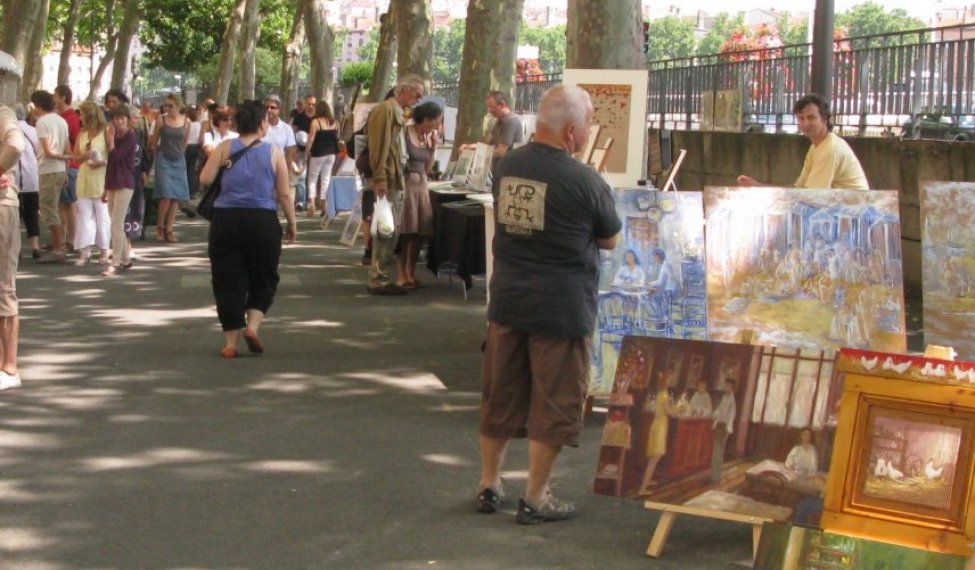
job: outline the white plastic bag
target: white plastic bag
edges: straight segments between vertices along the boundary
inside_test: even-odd
[[[378,237],[384,239],[389,239],[394,235],[395,229],[394,217],[391,205],[385,196],[377,199],[374,209],[370,232],[373,237]]]

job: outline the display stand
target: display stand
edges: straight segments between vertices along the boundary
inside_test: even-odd
[[[753,550],[753,558],[757,553],[761,536],[762,526],[765,522],[775,522],[768,518],[687,506],[649,501],[645,501],[645,508],[649,510],[661,511],[661,515],[648,547],[647,555],[655,558],[659,557],[669,536],[677,516],[681,514],[732,522],[744,523],[752,526]],[[755,334],[753,329],[741,329],[740,334],[740,344],[754,345]],[[679,161],[674,165],[679,168]]]
[[[660,190],[665,191],[671,190],[676,191],[677,189],[675,182],[676,176],[687,153],[686,149],[680,149],[678,157],[670,169],[666,179]]]
[[[757,553],[762,531],[762,525],[766,522],[774,522],[773,519],[691,507],[648,501],[644,503],[646,509],[660,511],[661,515],[651,539],[647,552],[648,556],[655,558],[659,557],[669,536],[676,518],[680,514],[747,524],[752,525],[753,549],[753,556]]]

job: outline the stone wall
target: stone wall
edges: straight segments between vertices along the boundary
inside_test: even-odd
[[[921,285],[920,212],[919,188],[922,181],[975,181],[975,142],[920,141],[877,138],[848,138],[849,143],[860,160],[872,189],[899,190],[905,279],[909,295],[919,295]],[[794,135],[702,132],[698,131],[671,131],[673,157],[681,148],[689,151],[675,182],[679,190],[701,189],[706,186],[734,186],[737,175],[748,174],[761,181],[782,186],[791,186],[800,172],[810,142],[805,137]]]

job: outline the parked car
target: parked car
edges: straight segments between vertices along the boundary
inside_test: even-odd
[[[964,141],[975,140],[975,116],[961,116],[957,117],[933,113],[927,114],[919,114],[902,126],[902,138]]]

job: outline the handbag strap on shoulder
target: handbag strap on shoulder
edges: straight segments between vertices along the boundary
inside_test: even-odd
[[[252,148],[256,146],[262,142],[262,139],[257,138],[249,145],[241,149],[230,155],[224,168],[229,168],[245,153]]]

